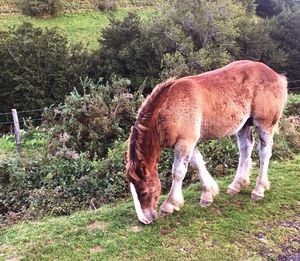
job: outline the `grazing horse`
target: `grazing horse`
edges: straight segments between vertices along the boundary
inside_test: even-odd
[[[131,130],[127,155],[126,173],[138,218],[143,224],[150,224],[157,216],[157,207],[161,190],[157,169],[162,148],[175,148],[175,158],[172,168],[172,174],[173,180],[171,189],[160,209],[163,213],[171,213],[175,210],[179,210],[183,204],[182,185],[189,163],[198,173],[202,188],[200,204],[203,207],[210,205],[219,191],[218,185],[207,170],[202,156],[195,145],[201,141],[220,138],[236,134],[240,155],[236,176],[226,192],[231,195],[239,193],[241,188],[249,185],[249,178],[251,166],[251,154],[254,144],[252,133],[252,125],[256,127],[260,140],[259,147],[260,169],[255,188],[250,197],[255,200],[264,198],[264,191],[270,188],[267,174],[269,161],[272,152],[273,136],[287,99],[287,81],[285,77],[276,73],[263,63],[248,61],[236,61],[222,68],[198,75],[169,80],[156,86],[141,106],[135,123]]]

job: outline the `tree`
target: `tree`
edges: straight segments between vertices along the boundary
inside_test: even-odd
[[[22,110],[34,109],[48,106],[62,102],[67,94],[70,92],[79,81],[79,77],[84,76],[88,73],[89,59],[89,54],[85,49],[78,45],[69,47],[66,37],[59,34],[56,29],[46,29],[36,28],[31,24],[25,23],[22,25],[12,29],[9,32],[1,34],[0,47],[0,84],[1,88],[0,97],[0,111],[5,112],[10,111],[12,107]]]
[[[271,33],[273,26],[270,21],[262,19],[258,20],[254,19],[247,19],[241,26],[241,31],[240,35],[237,40],[240,49],[239,53],[236,57],[236,59],[244,59],[260,61],[265,63],[274,69],[282,72],[287,63],[287,55],[278,45],[271,37]]]
[[[147,30],[160,33],[156,35],[156,41],[153,41],[157,51],[163,58],[163,65],[167,66],[164,70],[164,77],[168,75],[172,76],[180,70],[184,74],[194,74],[213,69],[224,65],[231,61],[238,50],[236,39],[239,35],[240,31],[239,25],[245,17],[246,12],[244,7],[240,2],[232,0],[202,1],[204,0],[179,0],[172,3],[171,7],[167,3],[163,8],[161,14],[154,18],[150,29]]]
[[[288,57],[288,64],[284,68],[290,81],[296,80],[300,80],[300,44],[299,46],[300,38],[300,8],[295,11],[287,10],[279,15],[274,19],[274,24],[273,29],[271,33],[273,40],[287,53]],[[291,86],[296,86],[292,82]]]
[[[110,22],[110,26],[103,30],[101,39],[99,40],[101,48],[97,53],[98,59],[98,67],[99,73],[97,74],[107,80],[113,75],[129,79],[133,90],[137,90],[142,85],[145,80],[152,83],[152,79],[156,77],[158,74],[160,66],[160,60],[156,58],[155,51],[152,47],[147,37],[142,30],[140,18],[135,14],[129,13],[122,22],[113,18]]]
[[[256,14],[261,17],[266,18],[270,18],[278,15],[283,11],[287,9],[294,11],[295,10],[300,7],[300,2],[297,0],[255,0],[256,6]]]

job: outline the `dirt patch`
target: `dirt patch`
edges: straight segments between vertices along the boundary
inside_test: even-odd
[[[130,228],[130,231],[135,232],[140,232],[142,229],[142,227],[138,226],[134,226]]]
[[[99,253],[105,250],[100,246],[95,246],[95,247],[90,249],[90,253],[92,254]]]
[[[103,222],[96,221],[90,224],[86,227],[89,231],[99,230],[103,230],[106,229],[107,225],[107,224]]]
[[[163,236],[167,235],[171,233],[176,229],[174,228],[169,227],[167,228],[160,228],[159,234]]]
[[[300,261],[300,235],[299,237],[300,231],[300,220],[299,222],[297,217],[295,219],[280,221],[270,224],[265,224],[265,227],[268,228],[278,227],[282,227],[294,230],[294,232],[283,242],[278,245],[281,249],[281,253],[276,255],[278,260],[283,261]],[[274,253],[273,249],[268,249],[264,247],[260,249],[260,255],[264,257],[274,257]],[[258,233],[254,235],[260,240],[264,238],[264,237],[263,233]]]
[[[300,236],[296,237],[293,237],[286,242],[285,242],[282,244],[280,244],[281,250],[282,248],[282,253],[278,255],[278,260],[283,261],[300,261]]]
[[[19,261],[22,259],[19,257],[12,257],[14,258],[5,259],[5,261]]]

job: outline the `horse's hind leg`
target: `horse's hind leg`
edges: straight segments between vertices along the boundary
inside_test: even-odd
[[[267,172],[268,172],[269,161],[271,157],[272,153],[273,138],[274,134],[275,126],[274,126],[270,128],[266,128],[265,129],[263,125],[258,125],[257,127],[260,139],[259,148],[260,168],[260,172],[258,177],[256,181],[256,185],[253,191],[252,192],[251,198],[255,200],[263,199],[264,195],[264,191],[269,189],[270,185],[268,178]]]
[[[229,186],[227,192],[228,194],[233,195],[234,195],[240,192],[241,187],[246,187],[248,186],[250,182],[249,178],[250,174],[252,161],[251,156],[254,144],[254,139],[252,133],[252,127],[247,125],[245,125],[237,134],[238,145],[240,154],[239,159],[239,163],[238,167],[237,172],[233,181]]]
[[[171,213],[175,210],[179,210],[184,203],[182,191],[182,182],[184,178],[187,171],[188,165],[192,155],[194,149],[195,143],[189,143],[185,141],[180,141],[175,146],[175,159],[172,168],[172,174],[173,180],[171,189],[166,199],[160,208],[161,212]]]
[[[218,185],[208,172],[205,166],[205,163],[201,154],[198,150],[199,149],[195,148],[190,162],[192,167],[198,172],[199,178],[201,183],[202,189],[200,204],[201,207],[205,207],[210,205],[213,201],[213,198],[219,193],[219,189]]]

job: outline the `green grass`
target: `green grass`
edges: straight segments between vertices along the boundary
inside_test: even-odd
[[[23,156],[29,158],[29,157],[36,158],[42,153],[44,153],[45,146],[46,140],[46,134],[42,132],[37,131],[33,132],[27,132],[23,130],[21,130],[21,138],[22,142]],[[1,137],[0,138],[0,162],[7,159],[14,158],[18,157],[17,149],[16,147],[15,136],[12,134],[8,134]]]
[[[300,94],[290,94],[288,100],[288,104],[300,104]]]
[[[69,41],[72,43],[82,42],[85,45],[92,49],[96,49],[98,45],[97,39],[100,37],[100,33],[102,29],[106,27],[109,23],[109,17],[115,16],[116,18],[121,19],[126,16],[129,11],[133,11],[138,13],[143,19],[146,19],[152,15],[154,11],[153,8],[149,8],[137,10],[133,9],[125,8],[127,9],[120,9],[115,12],[100,12],[96,11],[92,12],[78,13],[67,14],[53,18],[46,19],[42,19],[34,18],[26,16],[8,16],[0,17],[0,30],[7,31],[11,27],[22,24],[24,22],[29,22],[39,27],[51,27],[49,28],[57,27],[60,32],[68,37]]]
[[[71,216],[46,218],[42,220],[28,223],[14,225],[0,230],[0,260],[11,258],[20,258],[26,260],[277,260],[277,256],[288,249],[289,253],[294,253],[300,250],[299,234],[300,218],[300,174],[299,170],[300,162],[300,154],[295,160],[287,162],[271,162],[269,177],[272,184],[271,191],[267,192],[264,201],[254,202],[249,198],[256,174],[252,176],[251,187],[233,198],[224,193],[233,177],[228,177],[217,180],[221,188],[221,193],[210,207],[203,209],[199,207],[199,184],[190,185],[184,192],[186,202],[182,210],[171,215],[157,220],[152,225],[146,226],[140,224],[137,220],[131,200],[124,201],[111,205],[106,205],[95,211],[78,212]]]

